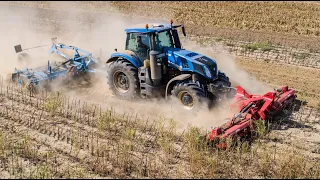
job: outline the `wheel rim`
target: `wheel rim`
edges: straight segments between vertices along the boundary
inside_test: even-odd
[[[120,71],[116,71],[113,75],[113,81],[114,85],[117,90],[118,91],[122,93],[125,93],[129,91],[129,80],[127,76],[122,72]]]
[[[184,107],[188,109],[192,109],[194,106],[194,99],[193,97],[189,92],[185,91],[181,91],[180,93],[179,91],[178,98],[180,102]]]

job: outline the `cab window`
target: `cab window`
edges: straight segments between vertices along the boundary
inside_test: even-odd
[[[129,33],[127,35],[126,46],[126,50],[129,50],[135,52],[141,61],[145,60],[146,59],[148,54],[148,50],[150,51],[151,48],[149,35],[147,34]]]
[[[159,51],[161,51],[163,47],[173,47],[173,44],[170,32],[168,31],[165,31],[157,33],[155,37],[155,41],[156,49]]]

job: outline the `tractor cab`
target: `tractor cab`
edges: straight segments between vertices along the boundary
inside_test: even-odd
[[[173,26],[171,20],[171,24],[157,25],[152,25],[149,28],[149,24],[146,24],[144,28],[129,28],[125,30],[127,34],[126,45],[125,49],[132,51],[138,56],[140,61],[142,62],[146,59],[148,59],[149,53],[151,51],[157,51],[161,53],[163,52],[163,48],[169,47],[173,48],[177,48],[181,49],[181,45],[179,37],[177,28],[182,27],[183,34],[185,35],[185,31],[183,26],[179,25]]]

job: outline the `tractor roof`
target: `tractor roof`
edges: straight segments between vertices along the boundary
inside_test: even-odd
[[[125,29],[126,33],[147,33],[160,32],[162,31],[171,29],[171,24],[151,24],[149,25],[148,23],[148,30],[146,27],[147,24],[138,24],[131,28],[127,28]]]

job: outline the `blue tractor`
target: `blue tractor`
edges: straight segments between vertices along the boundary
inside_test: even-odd
[[[213,59],[198,53],[183,49],[179,37],[178,28],[181,28],[183,35],[186,36],[184,25],[173,25],[172,20],[170,24],[145,25],[145,27],[127,28],[125,31],[127,35],[126,40],[125,50],[121,52],[115,51],[107,61],[108,67],[107,75],[109,88],[116,96],[127,99],[135,98],[140,96],[143,98],[152,98],[163,97],[167,100],[169,95],[175,97],[186,109],[195,109],[204,103],[211,105],[218,100],[234,96],[234,92],[228,77],[218,69],[216,61]]]

